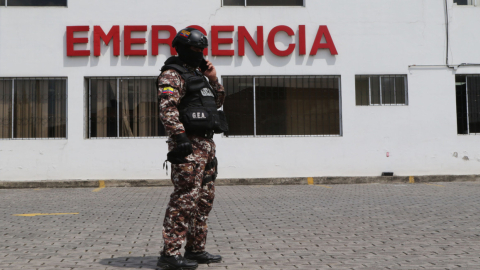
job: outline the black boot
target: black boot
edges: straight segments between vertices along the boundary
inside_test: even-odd
[[[200,264],[214,263],[221,262],[223,258],[219,255],[212,255],[205,251],[201,252],[193,252],[187,249],[185,252],[184,257],[189,260],[193,260],[199,263]]]
[[[194,261],[189,260],[185,258],[180,255],[170,256],[161,255],[160,259],[158,260],[157,265],[161,270],[193,270],[197,268],[198,267],[198,263]]]

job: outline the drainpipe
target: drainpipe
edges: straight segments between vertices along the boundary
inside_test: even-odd
[[[450,65],[449,62],[449,23],[448,4],[448,0],[445,0],[445,14],[446,34],[446,56],[445,65],[409,65],[409,68],[422,67],[444,67],[456,69],[463,66],[480,66],[480,63],[465,63]],[[475,7],[477,4],[477,0],[475,0]]]
[[[448,64],[449,57],[449,22],[448,5],[448,0],[445,0],[445,15],[446,33],[446,64],[448,67],[449,63]]]

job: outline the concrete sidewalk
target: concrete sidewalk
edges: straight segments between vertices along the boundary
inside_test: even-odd
[[[215,204],[209,220],[210,231],[206,250],[224,256],[224,262],[216,264],[202,265],[197,269],[452,269],[461,267],[467,269],[480,269],[480,195],[480,182],[438,182],[409,184],[291,185],[217,186]],[[0,269],[110,269],[154,269],[162,243],[161,231],[165,208],[173,187],[45,189],[0,189],[0,225],[2,232],[0,243]]]
[[[384,177],[380,176],[374,177],[307,177],[285,178],[252,178],[216,179],[216,186],[246,185],[296,185],[319,184],[351,184],[384,183],[403,183],[450,182],[465,182],[480,181],[480,175],[424,175],[422,176],[400,176]],[[22,181],[0,181],[0,189],[40,188],[81,188],[106,186],[107,187],[153,187],[172,186],[170,179],[150,180],[152,179],[144,180],[140,179],[132,180],[118,180],[114,179],[108,180],[89,180],[69,179],[67,180]]]

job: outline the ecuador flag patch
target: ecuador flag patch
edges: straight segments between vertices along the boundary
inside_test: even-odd
[[[180,33],[180,36],[182,36],[186,38],[188,38],[190,35],[192,33],[186,30],[182,30]]]
[[[164,88],[163,89],[162,94],[172,94],[174,93],[174,89],[171,87],[166,87]]]

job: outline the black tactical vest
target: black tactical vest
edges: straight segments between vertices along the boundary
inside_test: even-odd
[[[165,63],[161,70],[162,72],[169,69],[176,70],[185,81],[186,89],[186,93],[177,108],[178,108],[180,115],[180,120],[184,126],[187,133],[222,133],[228,131],[228,126],[225,115],[222,111],[217,111],[216,100],[216,93],[207,80],[206,77],[197,70],[193,72],[184,67],[182,61],[176,57],[170,57]]]

